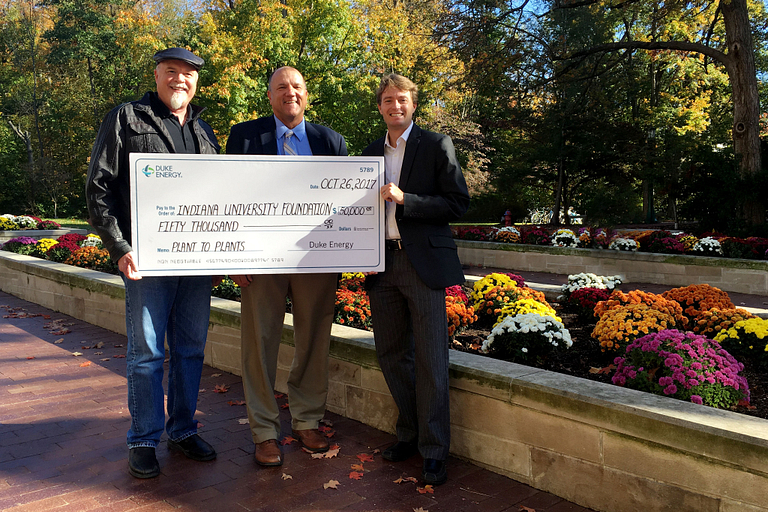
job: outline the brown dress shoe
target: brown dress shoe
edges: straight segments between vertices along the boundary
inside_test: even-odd
[[[280,466],[283,462],[282,453],[275,439],[271,439],[255,445],[255,451],[254,456],[255,460],[259,465],[266,466]]]
[[[321,434],[318,429],[309,429],[305,430],[293,430],[293,434],[296,436],[306,449],[312,452],[324,452],[329,450],[329,443],[326,437]]]

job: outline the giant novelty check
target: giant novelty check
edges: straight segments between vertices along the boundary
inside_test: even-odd
[[[384,210],[379,191],[384,179],[383,157],[352,157],[150,154],[130,154],[131,181],[132,246],[137,255],[139,270],[143,276],[183,275],[384,271]]]

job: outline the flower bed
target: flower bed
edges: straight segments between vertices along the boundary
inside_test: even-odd
[[[719,351],[715,336],[720,335],[747,363],[753,375],[757,375],[767,360],[768,342],[762,343],[767,328],[745,311],[736,309],[725,292],[709,285],[695,285],[670,290],[661,296],[636,290],[626,294],[613,289],[621,282],[619,276],[602,276],[586,273],[569,276],[569,282],[562,287],[562,311],[573,316],[568,329],[560,315],[540,292],[527,287],[520,275],[492,273],[477,281],[471,290],[457,286],[446,290],[446,319],[455,347],[516,362],[550,368],[550,361],[565,361],[574,339],[586,348],[599,347],[599,351],[579,350],[590,369],[608,367],[606,356],[622,356],[648,335],[673,329],[690,330],[692,334],[709,337]],[[21,237],[6,242],[1,249],[90,269],[116,273],[116,268],[96,235],[66,234],[56,240]],[[336,296],[335,320],[337,324],[369,330],[373,327],[368,297],[363,286],[363,274],[343,274]],[[239,299],[239,288],[228,279],[212,290],[215,297]],[[579,329],[591,324],[590,340],[571,336],[569,328]],[[746,394],[740,406],[768,418],[768,411],[750,404]],[[471,342],[467,345],[454,341],[466,330],[473,328]],[[708,404],[724,404],[724,400],[703,400]],[[611,378],[613,367],[600,374]]]
[[[681,254],[746,259],[768,260],[768,239],[759,237],[737,238],[714,232],[703,233],[699,236],[683,232],[671,232],[663,230],[612,230],[608,228],[598,228],[582,227],[575,231],[568,228],[549,228],[541,226],[508,226],[499,228],[486,226],[469,227],[465,226],[453,226],[454,238],[462,240],[485,241],[514,244],[547,245],[559,247],[606,249],[617,251],[635,252],[636,251],[660,254]]]
[[[0,231],[33,230],[53,230],[60,229],[61,225],[54,221],[47,220],[43,220],[37,217],[31,216],[15,216],[11,214],[0,215]]]
[[[547,302],[521,310],[513,307],[499,308],[496,322],[492,329],[479,322],[458,333],[452,343],[455,349],[483,354],[551,370],[716,407],[724,407],[739,412],[768,419],[768,320],[753,317],[745,310],[735,308],[726,293],[711,286],[695,285],[670,290],[661,295],[635,290],[624,292],[612,289],[621,282],[616,276],[570,275],[554,311]],[[498,297],[499,274],[491,274],[477,282],[471,295],[482,310],[488,302],[489,293]],[[528,300],[512,302],[521,308]],[[604,299],[595,301],[598,292]]]
[[[32,256],[52,261],[101,271],[117,275],[118,268],[111,260],[107,250],[103,248],[100,237],[94,234],[84,235],[76,233],[66,233],[56,239],[46,238],[36,239],[25,236],[13,238],[0,245],[1,250]]]

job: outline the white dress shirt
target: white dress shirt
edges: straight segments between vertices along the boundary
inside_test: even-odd
[[[392,183],[399,187],[399,183],[407,140],[414,125],[412,121],[409,126],[397,140],[395,148],[390,144],[389,133],[385,136],[384,158],[385,168],[385,179],[386,183]],[[393,201],[387,201],[385,204],[385,239],[401,239],[395,216],[397,204]]]

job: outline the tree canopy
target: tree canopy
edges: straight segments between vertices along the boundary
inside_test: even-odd
[[[82,191],[91,146],[102,117],[118,103],[137,99],[154,87],[152,53],[167,46],[187,46],[206,60],[195,102],[208,108],[204,114],[223,145],[233,124],[271,113],[266,94],[268,74],[281,65],[294,65],[304,74],[310,91],[307,119],[330,126],[345,136],[354,155],[386,130],[375,106],[374,92],[381,74],[394,71],[410,77],[421,87],[416,122],[453,137],[473,198],[468,220],[496,221],[507,208],[520,220],[532,209],[574,210],[594,225],[646,219],[653,204],[659,217],[699,221],[709,228],[724,227],[735,218],[759,224],[765,222],[765,206],[754,190],[764,190],[765,174],[759,136],[768,131],[763,74],[768,68],[768,20],[763,3],[756,0],[701,1],[599,0],[198,0],[0,0],[0,180],[0,210],[45,215],[85,215]],[[712,186],[729,197],[716,201]]]

